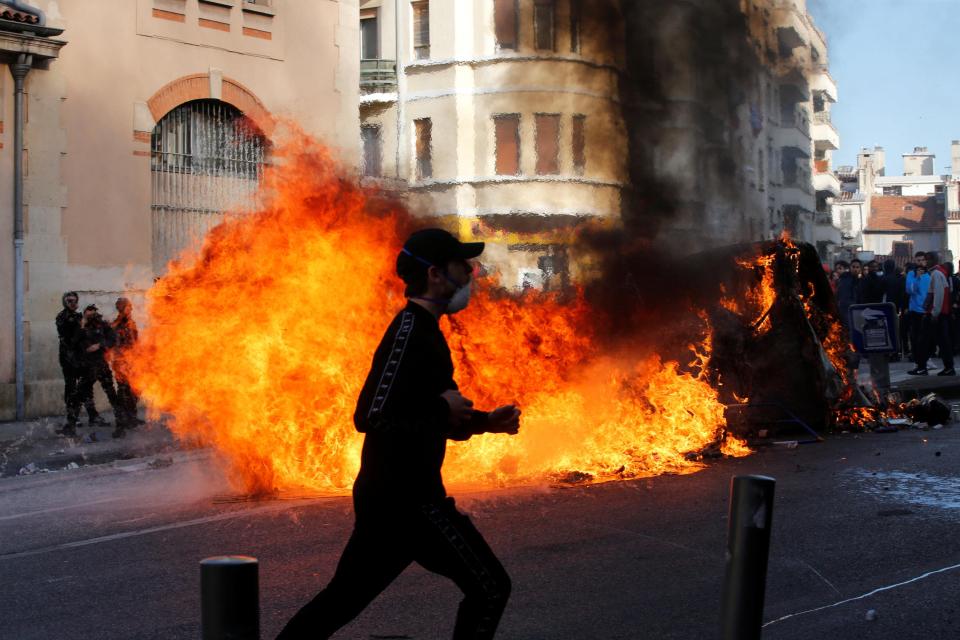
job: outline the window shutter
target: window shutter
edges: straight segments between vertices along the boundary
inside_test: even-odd
[[[497,44],[501,49],[506,49],[515,50],[517,47],[517,0],[494,0],[494,19]]]
[[[556,114],[537,114],[535,118],[536,136],[536,174],[541,175],[559,174],[559,126],[560,116]]]
[[[518,175],[520,162],[519,125],[520,118],[519,114],[508,114],[506,115],[495,116],[495,170],[498,175]]]

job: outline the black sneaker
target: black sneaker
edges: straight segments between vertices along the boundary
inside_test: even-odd
[[[112,432],[112,437],[116,439],[120,438],[124,438],[126,435],[126,431],[123,427],[118,427]]]
[[[955,376],[956,372],[954,368],[948,368],[950,369],[945,369],[937,374],[935,375],[940,376]]]
[[[67,424],[56,430],[56,433],[68,437],[75,437],[77,434],[76,428],[74,424]]]
[[[108,422],[101,416],[97,415],[97,416],[88,419],[88,426],[109,426],[109,422]]]
[[[907,372],[908,375],[923,376],[928,375],[928,370],[925,368],[916,368],[908,371]]]

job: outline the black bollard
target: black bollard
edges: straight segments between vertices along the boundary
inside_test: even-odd
[[[258,567],[257,558],[245,556],[219,556],[201,560],[201,595],[202,599],[201,618],[203,640],[260,640],[259,609]]]
[[[761,636],[767,566],[770,540],[775,481],[772,477],[752,476],[736,476],[731,482],[731,490],[725,575],[722,600],[722,640],[759,640]]]

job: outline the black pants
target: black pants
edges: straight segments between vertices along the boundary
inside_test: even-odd
[[[69,424],[76,424],[78,418],[81,405],[88,401],[92,404],[94,383],[99,382],[114,410],[118,424],[123,420],[123,414],[115,388],[113,377],[109,366],[103,359],[87,364],[81,368],[81,374],[73,398],[68,402],[67,413],[67,420]]]
[[[934,319],[930,319],[932,325],[932,336],[934,340],[939,348],[939,355],[943,362],[944,370],[954,369],[953,352],[953,324],[951,316],[947,315],[941,315]]]
[[[926,369],[931,345],[931,332],[930,319],[924,314],[912,311],[909,314],[910,334],[910,338],[914,362],[917,368],[922,369]]]
[[[64,380],[64,403],[69,417],[71,403],[78,392],[79,382],[83,374],[83,368],[70,363],[61,357],[60,362]],[[99,416],[94,403],[92,395],[92,385],[91,392],[88,397],[83,398],[79,398],[80,405],[86,408],[88,419],[92,420]],[[79,415],[79,405],[77,408],[77,415]]]
[[[358,517],[353,534],[347,544],[331,583],[290,620],[276,640],[325,639],[352,620],[412,562],[416,562],[428,570],[452,579],[465,595],[459,607],[453,635],[454,640],[484,640],[493,638],[511,589],[509,576],[470,519],[456,510],[453,500],[449,498],[440,503],[425,505],[391,517]]]
[[[900,346],[902,355],[906,357],[908,353],[911,353],[911,345],[912,341],[911,334],[911,312],[905,310],[900,313]]]
[[[138,397],[131,387],[127,378],[118,371],[116,375],[116,386],[118,401],[126,419],[131,420],[137,418],[137,406],[139,401]]]

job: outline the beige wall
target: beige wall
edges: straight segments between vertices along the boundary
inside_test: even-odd
[[[410,3],[400,2],[398,101],[365,104],[360,111],[363,123],[380,125],[383,138],[383,175],[400,178],[410,188],[405,195],[412,210],[421,215],[446,218],[465,235],[474,235],[491,243],[484,260],[501,272],[503,284],[517,287],[523,280],[523,273],[538,271],[538,260],[558,249],[562,241],[549,234],[532,234],[496,228],[498,216],[533,215],[594,216],[617,219],[621,209],[621,187],[627,182],[626,137],[618,103],[617,54],[605,40],[600,47],[585,34],[579,54],[570,52],[569,2],[557,1],[555,51],[534,51],[533,0],[520,1],[518,50],[498,52],[493,27],[493,1],[430,2],[430,58],[414,61]],[[494,114],[520,113],[520,176],[499,176],[495,174]],[[534,115],[538,113],[560,114],[560,170],[558,175],[536,176]],[[421,182],[416,178],[414,119],[432,119],[432,177]],[[397,4],[392,0],[369,0],[361,3],[362,8],[380,7],[381,15],[381,56],[386,59],[394,57],[392,13]],[[572,154],[572,115],[586,114],[586,168],[582,176],[574,174]],[[399,145],[399,168],[395,159]]]
[[[47,0],[33,3],[47,12],[49,25],[63,27],[66,45],[48,70],[32,70],[27,79],[29,122],[25,133],[29,170],[25,186],[25,202],[29,211],[25,255],[28,265],[26,320],[29,324],[27,346],[28,414],[58,412],[62,403],[54,323],[62,290],[79,289],[82,303],[96,302],[112,316],[112,303],[121,292],[132,296],[137,306],[152,281],[149,138],[144,138],[156,122],[146,104],[166,84],[197,73],[207,76],[212,97],[217,97],[220,77],[241,83],[272,115],[292,119],[334,148],[348,167],[358,160],[358,0],[275,0],[267,13],[248,10],[243,1],[163,0]],[[13,295],[6,278],[0,286],[4,302],[0,307],[0,419],[11,414],[13,365],[11,304]],[[5,67],[2,91],[6,125],[0,157],[0,181],[11,185],[12,109],[9,99],[13,83]],[[7,240],[0,250],[5,265],[13,265]],[[10,221],[9,203],[0,203],[0,221]],[[13,222],[2,222],[6,239]]]

